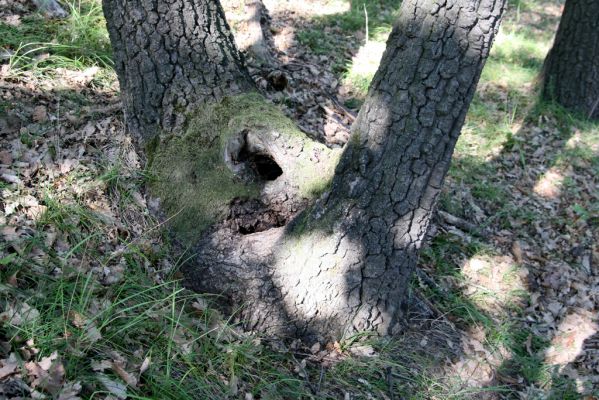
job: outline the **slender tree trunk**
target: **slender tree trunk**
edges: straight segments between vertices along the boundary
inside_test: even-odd
[[[555,101],[573,111],[581,113],[591,119],[599,119],[599,2],[595,0],[567,0],[565,6],[553,47],[547,56],[544,67],[544,82],[543,95],[545,99]]]
[[[205,65],[228,66],[225,80],[204,88],[185,88],[187,71],[194,77],[200,68],[180,69],[177,91],[191,90],[195,104],[215,99],[213,106],[201,106],[180,134],[161,142],[153,163],[159,183],[149,189],[162,200],[162,208],[186,238],[197,256],[184,268],[192,289],[220,295],[223,304],[248,328],[270,333],[322,340],[337,339],[365,331],[391,335],[399,329],[408,285],[456,142],[504,8],[506,0],[405,0],[387,44],[387,49],[330,184],[325,183],[338,159],[337,154],[292,128],[273,107],[261,103],[257,96],[233,96],[248,85],[227,31],[210,29],[206,42],[226,43],[216,60],[228,60],[210,64],[213,53],[202,49]],[[159,91],[163,99],[145,115],[145,104],[136,105],[135,95],[146,86],[127,70],[138,68],[139,62],[130,61],[136,52],[118,53],[120,44],[116,44],[118,71],[129,107],[126,114],[151,127],[169,128],[177,114],[176,99],[167,80]],[[106,12],[113,42],[123,41],[124,15]],[[148,31],[167,53],[177,46],[162,32]],[[214,17],[215,1],[195,0],[196,8]],[[195,23],[215,20],[197,15]],[[219,10],[218,22],[213,25],[226,27]],[[175,4],[188,4],[193,0],[175,0]],[[223,92],[232,96],[218,103]],[[148,20],[135,14],[135,22]],[[141,8],[127,5],[133,12]],[[209,92],[204,97],[193,94]]]

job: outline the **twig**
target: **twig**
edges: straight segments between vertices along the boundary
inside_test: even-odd
[[[445,296],[447,294],[447,290],[436,283],[425,271],[420,268],[416,268],[416,273],[418,277],[419,278],[428,286],[432,289],[439,292],[443,295]]]
[[[300,362],[298,362],[293,353],[290,353],[299,370],[301,371],[301,375],[303,375],[305,381],[309,388],[311,392],[315,395],[318,393],[317,389],[313,386],[309,380],[309,376],[304,367],[302,366]]]
[[[335,105],[338,108],[349,118],[352,123],[354,122],[356,118],[356,114],[354,113],[339,102],[336,98],[329,94],[327,94],[327,96]]]
[[[317,388],[317,394],[319,393],[321,389],[321,385],[324,378],[324,368],[321,364],[320,374],[318,383]]]
[[[101,106],[97,106],[93,107],[89,106],[83,107],[82,111],[87,115],[98,114],[111,114],[118,111],[122,110],[122,104],[120,100],[116,102],[111,104]]]
[[[393,390],[393,377],[392,366],[391,368],[390,366],[386,368],[386,378],[388,386],[388,390],[390,398],[390,400],[394,400],[395,398]]]
[[[443,225],[442,227],[444,228],[445,232],[449,233],[461,239],[462,240],[466,243],[472,243],[473,241],[473,237],[468,234],[460,229],[454,226],[450,225]]]
[[[596,109],[599,104],[599,98],[597,98],[597,99],[593,105],[588,115],[588,118],[591,119]]]
[[[480,231],[479,227],[463,219],[441,210],[439,209],[438,214],[446,223],[454,226],[471,233],[475,232]]]

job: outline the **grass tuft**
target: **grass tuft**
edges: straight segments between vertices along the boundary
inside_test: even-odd
[[[57,68],[75,69],[79,70],[94,66],[111,69],[112,63],[110,43],[101,7],[101,3],[97,0],[72,0],[67,3],[69,14],[68,18],[61,20],[48,20],[40,15],[32,15],[24,17],[18,26],[13,26],[0,21],[0,35],[3,39],[3,47],[14,52],[10,60],[9,74],[18,75],[28,71],[34,71],[41,74],[54,72]]]

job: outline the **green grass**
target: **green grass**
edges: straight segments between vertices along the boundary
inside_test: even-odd
[[[0,341],[9,343],[10,352],[20,355],[22,363],[40,360],[56,352],[65,371],[65,382],[82,382],[81,398],[103,398],[108,392],[101,380],[108,379],[123,385],[123,379],[109,363],[123,361],[121,367],[132,376],[139,379],[139,384],[126,389],[131,398],[148,399],[212,399],[246,397],[246,393],[260,399],[336,399],[348,392],[355,398],[388,395],[389,391],[410,398],[427,399],[431,394],[463,399],[461,382],[442,378],[436,362],[425,353],[403,354],[405,348],[414,345],[408,338],[399,337],[393,340],[367,339],[378,354],[372,358],[353,357],[346,353],[330,367],[304,360],[311,353],[305,346],[293,351],[270,340],[238,331],[231,320],[212,308],[212,298],[187,291],[178,280],[178,268],[193,254],[179,254],[160,233],[157,221],[149,221],[145,231],[132,237],[126,221],[110,219],[87,206],[84,197],[66,200],[48,184],[45,197],[39,202],[48,208],[27,234],[14,242],[0,242],[0,312],[29,306],[33,311],[25,321],[0,319]],[[97,188],[124,212],[131,204],[130,193],[140,190],[147,177],[129,170],[117,162],[99,162],[94,172],[74,170],[60,181],[73,185],[83,181]],[[156,281],[154,270],[160,270],[166,262],[174,267],[164,273],[165,281]],[[146,359],[150,360],[148,369],[140,375],[140,367]],[[108,275],[119,279],[108,281],[104,275],[105,268],[113,272]],[[37,353],[27,356],[23,349],[36,349]],[[97,367],[103,362],[109,365],[101,372]],[[390,385],[387,375],[380,371],[388,371],[393,377]],[[53,232],[55,236],[54,244],[47,242]],[[345,351],[352,346],[343,342],[341,346]]]
[[[579,399],[580,395],[575,382],[561,374],[556,366],[545,364],[544,353],[550,346],[550,341],[522,325],[517,321],[523,317],[523,310],[521,305],[514,303],[497,314],[481,309],[478,304],[479,295],[496,295],[492,293],[480,293],[474,296],[465,292],[462,287],[468,280],[462,272],[461,260],[465,257],[472,257],[486,254],[493,255],[492,250],[476,241],[465,243],[449,234],[436,236],[432,244],[423,250],[421,262],[439,282],[449,281],[454,283],[447,285],[441,285],[447,289],[441,291],[428,287],[422,288],[423,292],[439,309],[445,316],[462,329],[482,329],[485,339],[484,346],[502,361],[497,370],[498,378],[507,385],[495,388],[497,392],[510,398],[515,395],[509,385],[519,380],[521,384],[535,389],[529,392],[527,398],[550,399]],[[503,280],[507,283],[515,278],[516,269],[503,276]],[[513,296],[525,299],[529,295],[527,291],[514,291]],[[420,285],[416,279],[412,285]]]
[[[423,399],[432,393],[446,394],[451,398],[462,398],[459,382],[448,382],[431,374],[435,366],[424,354],[417,359],[402,353],[406,345],[402,340],[372,340],[368,342],[379,354],[373,358],[347,357],[328,369],[316,363],[302,363],[303,353],[295,354],[286,349],[276,350],[260,337],[238,333],[222,315],[209,307],[197,307],[192,304],[209,304],[210,299],[183,289],[175,279],[156,284],[146,273],[147,266],[157,264],[171,252],[166,247],[158,254],[151,248],[122,240],[119,254],[107,254],[102,248],[111,226],[80,204],[65,204],[47,197],[48,210],[36,227],[37,234],[26,239],[21,253],[17,254],[2,245],[0,261],[0,303],[4,308],[10,304],[18,309],[25,304],[36,312],[23,322],[4,321],[0,326],[0,339],[8,342],[13,349],[35,347],[39,352],[32,357],[38,361],[56,351],[64,368],[66,382],[83,382],[82,398],[95,398],[109,394],[102,383],[102,375],[122,384],[122,379],[110,366],[99,372],[98,364],[125,361],[121,366],[132,376],[139,377],[139,385],[126,387],[130,397],[144,399],[165,399],[228,398],[251,393],[255,398],[270,399],[293,398],[302,399],[335,398],[347,391],[365,399],[367,393],[384,394],[391,390],[397,394]],[[124,266],[119,281],[110,285],[100,284],[97,273],[89,268],[94,265],[112,268],[120,264]],[[57,230],[69,243],[64,253],[45,247],[43,231]],[[49,255],[45,262],[33,262],[33,254],[40,248]],[[140,377],[139,368],[146,358],[150,360],[149,367]],[[388,378],[380,371],[387,371],[394,376],[390,390]],[[16,274],[18,286],[6,284]]]
[[[25,304],[37,311],[31,320],[18,323],[10,319],[0,324],[0,336],[14,347],[33,346],[39,349],[38,360],[57,351],[66,370],[65,380],[85,382],[82,394],[89,399],[106,392],[93,365],[103,360],[114,361],[116,351],[127,360],[126,368],[132,375],[146,357],[152,358],[149,368],[142,377],[142,385],[128,389],[130,394],[142,398],[222,398],[231,394],[232,388],[227,382],[234,377],[256,394],[269,399],[268,393],[293,397],[305,390],[303,380],[281,366],[285,365],[284,356],[268,351],[255,337],[234,335],[226,320],[210,308],[198,309],[191,306],[193,302],[205,303],[207,299],[183,289],[176,280],[157,284],[148,277],[146,267],[160,262],[169,252],[165,246],[158,255],[153,248],[119,239],[121,251],[117,254],[106,253],[102,246],[113,227],[81,204],[67,204],[49,197],[43,201],[48,208],[36,227],[35,234],[22,240],[20,253],[11,253],[8,247],[2,246],[0,277],[2,288],[0,299],[3,308],[10,304],[18,309]],[[93,265],[115,269],[115,265],[123,265],[120,280],[112,285],[103,285],[98,282],[98,274],[90,269]],[[44,232],[54,230],[67,241],[66,252],[59,252],[45,245]],[[18,287],[6,285],[12,275],[17,277]],[[116,175],[110,172],[100,178],[115,182]],[[35,261],[34,254],[47,253],[45,260]],[[110,369],[104,372],[113,380],[120,380]],[[109,190],[120,190],[116,184]]]
[[[372,77],[356,75],[351,73],[351,60],[348,55],[351,38],[358,32],[366,33],[366,15],[368,15],[368,40],[377,41],[386,41],[386,36],[390,33],[392,22],[397,16],[401,1],[395,0],[368,0],[364,1],[350,0],[348,12],[316,17],[296,33],[297,39],[300,43],[308,47],[316,54],[332,56],[334,63],[333,72],[350,79],[355,78],[357,87],[366,90]],[[339,37],[346,37],[350,40],[340,40]],[[333,31],[324,28],[331,28]]]
[[[10,74],[17,75],[22,72],[33,70],[40,73],[50,73],[57,68],[82,69],[92,66],[111,67],[112,63],[110,44],[99,0],[70,0],[67,4],[69,13],[69,17],[63,20],[48,20],[40,15],[25,16],[19,26],[13,26],[0,22],[0,46],[11,50],[15,53],[10,60]]]

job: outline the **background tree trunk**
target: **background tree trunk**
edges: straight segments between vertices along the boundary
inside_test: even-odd
[[[555,40],[554,44],[545,61],[543,97],[548,100],[553,100],[573,111],[582,113],[586,116],[593,119],[599,119],[599,17],[599,2],[595,0],[567,0]]]
[[[161,131],[170,132],[182,127],[186,119],[186,114],[195,110],[200,104],[220,99],[224,96],[245,92],[253,89],[253,82],[244,67],[219,2],[214,0],[181,0],[163,1],[141,0],[103,0],[103,7],[113,48],[115,67],[118,75],[129,129],[144,141],[148,141]]]
[[[505,5],[505,1],[483,0],[442,1],[406,0],[402,6],[400,17],[387,43],[387,49],[353,129],[352,136],[337,168],[330,191],[311,207],[285,227],[244,235],[222,226],[205,237],[197,247],[198,257],[187,269],[193,288],[222,295],[248,328],[279,334],[317,339],[337,339],[364,331],[374,331],[380,334],[395,333],[399,328],[402,315],[402,303],[408,290],[408,280],[415,266],[451,156]]]

